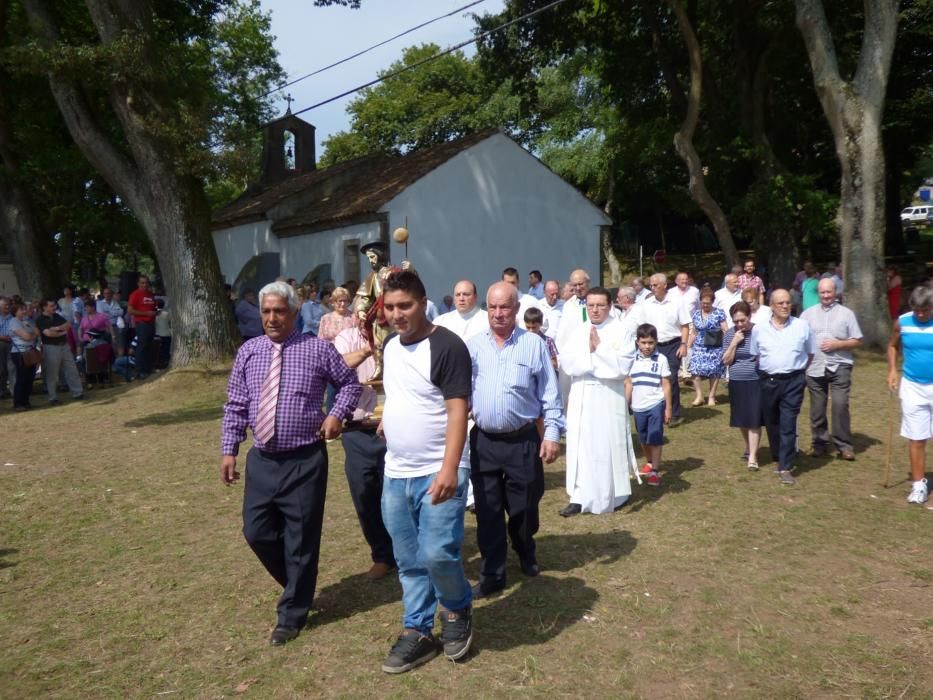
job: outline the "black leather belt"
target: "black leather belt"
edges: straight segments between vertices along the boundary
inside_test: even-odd
[[[520,436],[522,434],[535,427],[536,423],[532,421],[515,430],[506,432],[492,432],[480,429],[486,436],[498,439],[507,439]]]
[[[778,373],[770,374],[762,372],[761,371],[760,376],[769,379],[780,380],[787,379],[798,376],[804,373],[804,369],[800,369],[787,373]]]
[[[676,338],[669,341],[661,342],[658,343],[658,346],[667,346],[671,345],[675,343],[679,343],[683,342],[680,338]]]

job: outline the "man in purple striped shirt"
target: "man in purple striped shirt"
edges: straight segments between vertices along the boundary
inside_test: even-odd
[[[307,620],[316,585],[328,466],[325,441],[339,437],[343,420],[351,415],[363,388],[332,344],[298,332],[296,322],[300,304],[292,286],[276,281],[261,289],[259,299],[264,334],[247,342],[239,349],[229,380],[221,436],[221,479],[227,486],[237,481],[236,459],[248,425],[254,433],[253,447],[247,453],[243,511],[243,535],[266,569],[284,589],[277,606],[278,620],[269,642],[277,647],[295,638]],[[327,418],[322,411],[325,389],[329,382],[339,390]]]

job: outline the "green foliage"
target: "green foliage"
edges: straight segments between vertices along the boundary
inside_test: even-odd
[[[138,263],[138,255],[151,256],[151,249],[139,223],[74,145],[44,81],[47,71],[78,79],[101,125],[128,157],[134,156],[112,103],[117,89],[125,90],[132,115],[161,145],[176,171],[204,185],[210,204],[217,206],[239,195],[258,176],[261,125],[273,116],[272,98],[266,93],[284,77],[272,41],[270,16],[262,11],[259,0],[171,1],[157,3],[156,15],[144,18],[138,31],[126,31],[104,44],[98,38],[83,3],[59,3],[52,7],[62,40],[45,50],[27,24],[18,3],[13,2],[0,45],[0,91],[4,91],[12,111],[6,114],[15,130],[15,147],[21,158],[20,175],[44,217],[43,224],[60,247],[74,241],[74,270],[103,269],[108,252],[122,260]]]
[[[371,153],[400,154],[426,146],[449,141],[490,126],[498,126],[502,117],[499,109],[509,109],[511,103],[501,92],[491,104],[486,103],[486,96],[492,93],[487,87],[477,66],[458,51],[427,63],[362,91],[348,106],[351,123],[349,131],[339,132],[324,142],[325,150],[320,163],[327,165]],[[384,77],[429,58],[441,50],[435,43],[406,48],[400,59],[378,75]]]
[[[767,181],[753,184],[742,199],[737,202],[732,210],[734,222],[757,248],[766,247],[768,239],[781,232],[791,232],[800,244],[824,255],[837,248],[837,242],[834,222],[839,203],[838,196],[816,188],[813,176],[784,174],[776,176]]]

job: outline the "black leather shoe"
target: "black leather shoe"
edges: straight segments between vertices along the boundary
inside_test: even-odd
[[[277,626],[272,633],[270,637],[270,646],[281,646],[294,639],[300,634],[300,628],[296,627]]]
[[[537,577],[540,573],[540,568],[537,562],[533,558],[528,560],[522,560],[520,563],[521,570],[524,575],[528,577]]]
[[[565,508],[559,511],[559,515],[566,518],[574,516],[580,514],[582,511],[582,505],[574,503],[569,503]]]
[[[477,600],[494,596],[502,592],[505,587],[505,583],[504,582],[498,585],[486,587],[479,583],[474,585],[471,590],[473,599]]]

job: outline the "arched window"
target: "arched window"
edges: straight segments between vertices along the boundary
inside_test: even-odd
[[[296,148],[296,138],[294,133],[288,129],[283,132],[283,143],[284,165],[286,170],[295,170],[296,166],[295,150]]]
[[[242,268],[233,285],[233,289],[238,296],[247,288],[259,291],[264,285],[273,281],[280,275],[280,256],[278,252],[267,252],[252,257]]]

